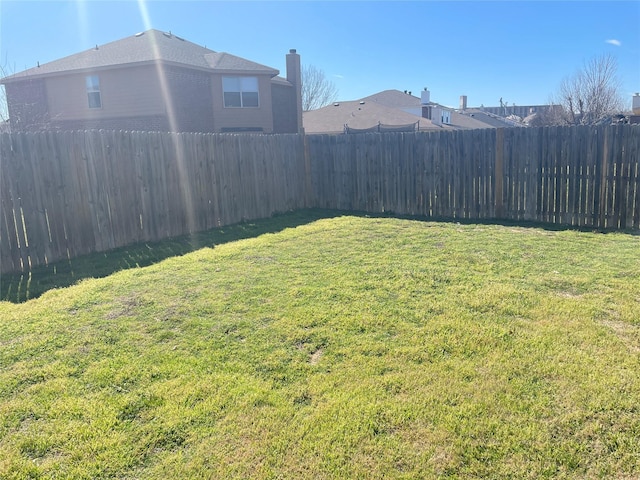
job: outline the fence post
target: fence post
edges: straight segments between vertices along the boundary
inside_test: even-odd
[[[304,200],[305,208],[309,208],[313,206],[311,197],[312,193],[312,180],[311,163],[309,147],[309,143],[307,135],[304,132],[298,135],[302,135],[303,141],[303,151],[304,163],[305,175],[304,196]]]
[[[503,195],[504,163],[504,128],[498,128],[496,132],[495,164],[494,165],[494,190],[495,212],[495,218],[502,218],[504,215]]]
[[[605,127],[603,129],[603,153],[601,167],[601,173],[599,193],[599,223],[598,227],[603,228],[607,227],[607,193],[609,153],[609,128]]]

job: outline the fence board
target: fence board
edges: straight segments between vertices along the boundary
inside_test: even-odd
[[[64,137],[52,132],[45,132],[43,149],[48,152],[37,167],[42,170],[44,179],[43,188],[45,192],[43,203],[48,228],[48,232],[51,249],[51,261],[67,258],[67,237],[64,224],[64,215],[65,211],[63,183],[60,166],[68,154],[68,149],[61,148],[61,142],[64,146]]]
[[[37,164],[40,153],[39,149],[34,148],[33,137],[27,137],[25,147],[28,157],[20,166],[20,187],[15,190],[17,201],[14,205],[16,226],[20,233],[20,243],[23,248],[21,254],[21,262],[28,269],[32,262],[36,263],[44,257],[42,249],[37,246],[45,240],[39,231],[40,218],[38,205],[36,205],[36,189],[39,189],[37,174],[33,164]]]
[[[627,228],[638,228],[640,225],[640,135],[629,136],[629,147],[628,158],[630,162],[630,175],[631,191],[629,199],[630,205],[628,208],[628,212],[632,212],[630,217],[631,221],[627,226]]]

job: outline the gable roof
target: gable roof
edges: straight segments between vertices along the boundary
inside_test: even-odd
[[[278,75],[279,71],[275,69],[223,52],[214,52],[205,55],[205,58],[210,68],[217,71],[250,71],[258,73],[268,73],[273,77]]]
[[[249,71],[274,76],[278,74],[278,70],[223,52],[216,52],[183,39],[173,34],[152,29],[72,55],[15,74],[4,78],[1,82],[16,80],[26,77],[42,76],[80,70],[91,70],[126,65],[150,63],[160,61],[202,70],[225,72],[240,72]]]
[[[419,107],[421,104],[421,99],[410,94],[399,91],[399,90],[392,89],[390,90],[385,90],[371,95],[367,97],[361,98],[366,102],[375,102],[386,107],[397,108]]]

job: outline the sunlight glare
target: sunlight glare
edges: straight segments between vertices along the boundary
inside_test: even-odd
[[[183,202],[189,233],[194,233],[196,229],[195,222],[193,203],[190,181],[186,170],[183,143],[178,135],[178,128],[173,101],[163,67],[159,60],[160,57],[157,43],[151,45],[156,60],[155,64],[161,91],[165,106],[170,128],[174,139],[173,143],[175,151],[175,158],[178,170],[179,180],[183,198]],[[137,0],[140,13],[144,26],[144,30],[147,31],[153,28],[147,7],[147,0]]]
[[[89,26],[89,20],[88,16],[86,0],[76,0],[77,14],[77,20],[81,43],[83,45],[88,47],[90,45]]]

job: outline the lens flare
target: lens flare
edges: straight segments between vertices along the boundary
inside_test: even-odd
[[[77,22],[82,46],[83,45],[90,45],[89,26],[89,18],[88,16],[86,0],[76,0]]]
[[[194,233],[196,229],[191,185],[187,171],[185,160],[184,145],[180,134],[178,134],[179,129],[176,117],[174,104],[166,74],[160,58],[159,48],[153,35],[145,36],[151,42],[151,46],[155,60],[155,66],[170,128],[172,136],[175,158],[183,201],[184,214],[187,222],[188,233]],[[146,0],[138,0],[138,6],[142,19],[144,25],[145,31],[152,29],[152,24],[148,10]]]

